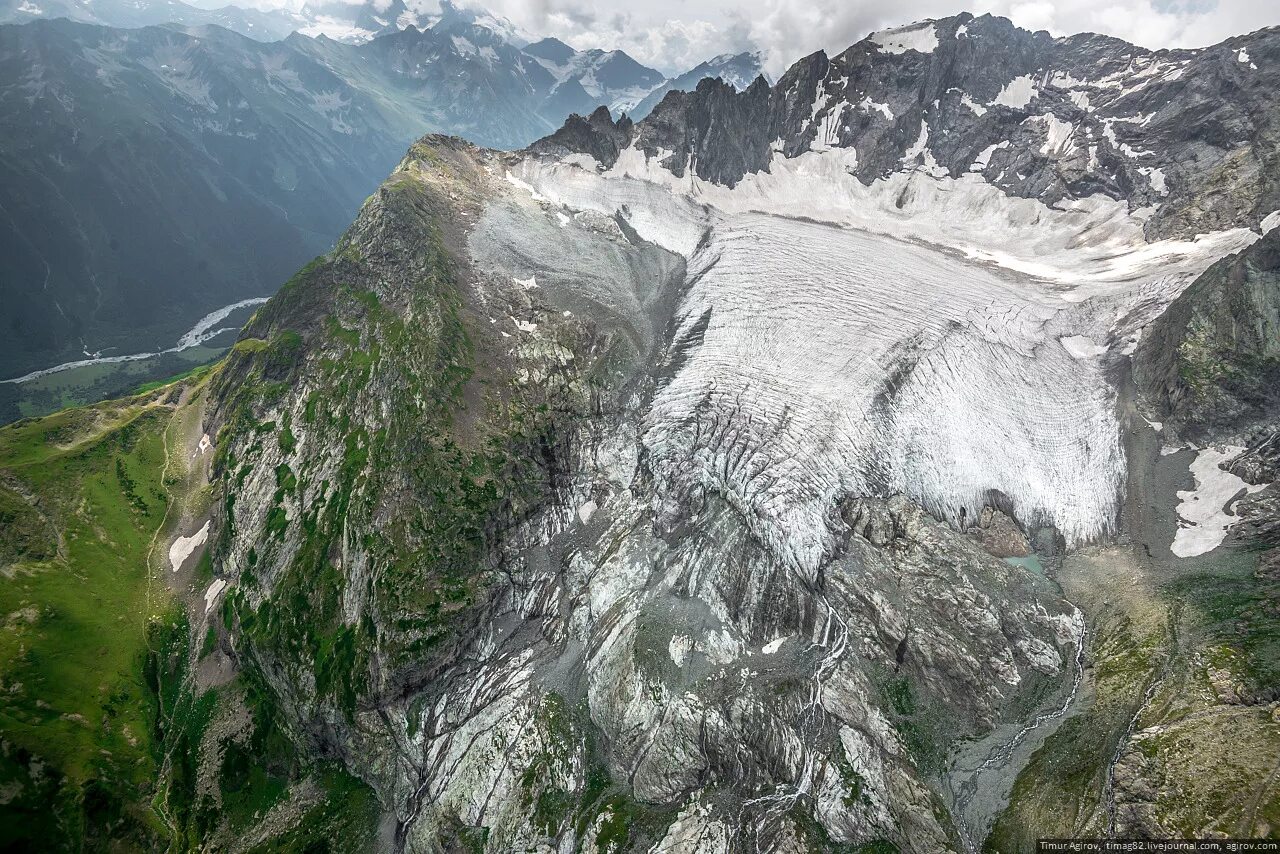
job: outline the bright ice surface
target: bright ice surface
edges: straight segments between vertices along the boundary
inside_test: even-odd
[[[1067,336],[1060,339],[1060,343],[1074,358],[1083,359],[1096,357],[1107,353],[1107,347],[1098,345],[1091,339],[1085,336]]]
[[[1251,485],[1232,473],[1221,468],[1222,464],[1229,462],[1243,451],[1242,447],[1227,446],[1220,448],[1206,448],[1198,452],[1189,469],[1195,478],[1195,487],[1191,490],[1178,492],[1179,504],[1176,511],[1183,524],[1178,528],[1170,550],[1179,557],[1193,557],[1212,551],[1222,543],[1230,526],[1239,521],[1238,517],[1227,507],[1231,499],[1242,492],[1253,493],[1265,488],[1265,484]]]
[[[768,172],[748,175],[733,189],[673,173],[631,148],[607,171],[539,158],[524,159],[507,177],[511,185],[557,208],[621,216],[642,238],[686,257],[688,280],[677,312],[675,340],[689,342],[677,371],[653,398],[643,439],[659,488],[659,511],[678,512],[688,492],[714,492],[739,507],[763,541],[799,570],[813,571],[833,548],[830,520],[845,495],[905,493],[943,518],[971,518],[999,491],[1022,521],[1052,523],[1074,544],[1113,527],[1125,469],[1113,392],[1103,372],[1109,341],[1129,339],[1213,260],[1258,238],[1244,228],[1187,241],[1145,242],[1141,217],[1114,200],[1098,197],[1048,207],[1035,200],[1011,198],[975,174],[952,180],[925,167],[863,185],[848,173],[857,153],[835,148],[788,159],[776,154]]]
[[[922,53],[931,53],[938,45],[935,23],[926,21],[897,28],[874,33],[869,36],[870,40],[877,44],[883,52],[897,54],[912,50]]]

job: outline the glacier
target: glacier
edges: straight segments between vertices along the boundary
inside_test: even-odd
[[[1251,243],[1258,234],[1242,228],[1181,240],[1145,241],[1143,211],[1101,196],[1050,205],[1008,196],[976,174],[950,179],[927,163],[864,185],[849,173],[858,159],[853,149],[825,149],[787,158],[776,152],[768,171],[748,175],[733,188],[701,181],[690,167],[681,178],[633,144],[605,171],[587,157],[519,156],[504,175],[508,190],[559,219],[614,218],[638,237],[684,258],[687,268],[671,338],[672,377],[655,392],[643,425],[643,444],[658,481],[654,510],[669,522],[705,495],[719,495],[742,513],[754,533],[795,570],[812,576],[834,550],[832,512],[843,497],[906,495],[939,517],[963,527],[988,504],[1007,506],[1024,524],[1053,526],[1071,546],[1114,532],[1126,467],[1109,367],[1154,316],[1212,261]]]

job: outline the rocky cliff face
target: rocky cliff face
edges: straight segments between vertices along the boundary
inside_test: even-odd
[[[667,81],[651,91],[627,113],[634,121],[644,118],[672,91],[693,91],[703,79],[718,79],[741,91],[748,89],[757,77],[763,76],[764,57],[756,51],[736,54],[727,54],[715,57]]]
[[[1158,403],[1160,416],[1191,439],[1200,440],[1253,427],[1275,418],[1280,390],[1280,233],[1272,230],[1251,247],[1214,265],[1170,305],[1169,309],[1156,321],[1137,352],[1136,376]]]
[[[1198,51],[1149,51],[1106,36],[1082,35],[1059,39],[1018,29],[1002,18],[961,15],[874,34],[833,58],[819,51],[795,64],[773,87],[756,86],[741,95],[707,80],[695,92],[670,94],[635,132],[636,146],[651,156],[662,150],[672,172],[732,186],[748,174],[768,170],[775,150],[790,158],[808,151],[848,150],[850,171],[866,184],[909,166],[952,178],[975,173],[1007,194],[1055,206],[1097,194],[1125,200],[1132,209],[1155,207],[1146,227],[1150,238],[1183,235],[1241,225],[1255,225],[1280,205],[1273,179],[1276,153],[1274,87],[1280,39],[1269,29]]]

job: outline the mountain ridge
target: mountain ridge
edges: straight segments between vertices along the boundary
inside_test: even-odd
[[[6,186],[8,287],[16,301],[13,333],[0,348],[3,380],[95,353],[154,352],[171,346],[199,317],[241,299],[266,295],[302,261],[326,250],[369,192],[424,130],[439,129],[463,134],[492,147],[517,148],[552,130],[573,112],[589,112],[599,102],[635,100],[637,83],[626,76],[590,91],[559,83],[545,68],[495,32],[458,17],[425,31],[410,27],[357,46],[294,34],[280,42],[262,43],[220,28],[111,30],[67,21],[40,21],[0,29],[1,60],[14,71],[2,93],[7,129],[2,140],[11,170]],[[108,211],[114,197],[138,209],[139,222],[151,211],[171,211],[147,228],[119,235],[124,218]],[[148,162],[166,168],[184,162],[167,184],[189,188],[166,199],[158,182],[136,173]],[[137,147],[160,145],[143,159],[94,160],[97,146]],[[257,247],[218,270],[213,245]],[[43,223],[44,235],[23,237],[21,210]],[[50,104],[40,126],[32,124],[32,92]],[[573,81],[598,71],[589,52]],[[50,186],[58,187],[59,205],[42,204]],[[183,206],[180,198],[205,199],[211,182],[214,198]]]
[[[732,185],[747,174],[767,170],[775,145],[786,158],[826,147],[857,151],[856,173],[864,185],[912,160],[953,178],[976,171],[1008,194],[1052,203],[1099,193],[1159,209],[1150,224],[1153,236],[1190,233],[1196,227],[1254,224],[1280,207],[1280,193],[1270,176],[1277,172],[1275,134],[1268,94],[1280,32],[1274,27],[1200,50],[1148,51],[1110,37],[1086,34],[1055,39],[1015,28],[1007,19],[964,15],[902,27],[913,32],[936,31],[927,53],[911,48],[882,50],[875,33],[830,59],[822,50],[796,62],[766,96],[752,88],[741,94],[702,83],[692,95],[668,96],[634,130],[637,146],[650,158],[660,149],[674,153],[670,171],[679,178],[692,157],[698,178]],[[713,108],[743,123],[742,144],[701,146],[683,127],[683,114],[705,114]],[[1186,211],[1192,195],[1213,206],[1210,211]],[[877,62],[899,76],[892,81],[876,75]],[[559,142],[554,135],[534,146],[548,151]],[[1081,62],[1105,72],[1090,79]],[[930,135],[930,126],[947,130],[946,140]],[[1180,163],[1196,163],[1195,171],[1180,175]],[[1148,153],[1153,143],[1165,147],[1158,157]],[[1186,114],[1198,115],[1195,124],[1179,123]],[[1012,157],[1007,153],[1011,140],[1020,150]],[[732,160],[724,163],[722,152],[733,150]]]

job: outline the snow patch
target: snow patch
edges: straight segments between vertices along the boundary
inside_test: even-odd
[[[919,134],[916,141],[904,154],[902,158],[902,163],[907,166],[914,165],[915,160],[926,152],[927,148],[929,132],[927,121],[922,119]]]
[[[1229,508],[1230,501],[1242,491],[1249,495],[1264,489],[1267,484],[1249,484],[1236,475],[1220,467],[1236,458],[1245,448],[1236,446],[1224,446],[1220,448],[1207,448],[1200,451],[1188,467],[1196,481],[1193,489],[1176,493],[1180,501],[1176,511],[1182,524],[1177,531],[1170,549],[1178,557],[1192,557],[1204,554],[1218,547],[1224,541],[1228,529],[1240,519]]]
[[[206,542],[210,527],[210,521],[207,520],[202,527],[195,534],[185,537],[179,536],[170,546],[169,555],[172,571],[177,572],[185,561],[189,558],[194,551]]]
[[[693,649],[693,641],[690,636],[683,634],[676,634],[670,639],[668,649],[670,657],[677,667],[684,667]]]
[[[598,508],[595,500],[589,500],[577,509],[577,515],[581,523],[585,525],[591,520]]]
[[[887,120],[892,121],[895,117],[893,112],[887,103],[880,103],[872,101],[869,97],[864,97],[857,105],[861,110],[868,111],[874,110],[881,113]]]
[[[827,111],[821,118],[815,130],[815,136],[809,147],[815,151],[823,151],[840,146],[839,133],[844,123],[843,118],[844,113],[850,106],[848,102],[842,101]]]
[[[1112,124],[1117,121],[1126,121],[1122,119],[1104,118],[1103,135],[1113,147],[1129,158],[1135,159],[1154,155],[1151,151],[1134,148],[1128,144],[1120,141],[1114,131]]]
[[[997,150],[1006,148],[1010,145],[1007,139],[1002,141],[988,146],[981,151],[975,159],[969,171],[974,172],[981,172],[985,170],[989,164],[992,154]]]
[[[205,613],[208,614],[219,597],[227,586],[227,582],[223,579],[219,578],[213,581],[204,593],[205,607]]]
[[[509,169],[507,170],[505,176],[506,181],[515,187],[529,194],[534,201],[539,202],[546,202],[550,200],[547,197],[540,194],[529,184],[513,176]]]
[[[961,99],[961,103],[968,108],[975,114],[979,116],[985,115],[988,111],[986,107],[976,102],[970,97],[968,93],[964,93]]]
[[[1048,80],[1048,85],[1057,88],[1069,89],[1073,87],[1084,85],[1087,81],[1076,78],[1068,72],[1062,71],[1054,71],[1050,76]]]
[[[1138,170],[1148,178],[1152,190],[1161,195],[1167,195],[1167,185],[1164,173],[1162,169],[1155,167],[1143,167]]]
[[[1049,157],[1057,157],[1068,154],[1076,148],[1072,139],[1074,127],[1071,123],[1060,120],[1050,112],[1042,115],[1033,117],[1029,121],[1033,120],[1044,126],[1045,132],[1045,140],[1040,149],[1040,153]]]
[[[765,644],[761,650],[762,654],[771,655],[778,651],[787,638],[784,636],[776,639]]]
[[[1027,74],[1015,78],[1008,83],[991,103],[991,105],[1000,105],[1018,109],[1026,107],[1035,96],[1036,88],[1033,75]]]
[[[922,53],[932,53],[939,43],[936,33],[936,27],[932,21],[927,21],[873,33],[868,38],[884,52],[892,54],[899,54],[912,50]]]

